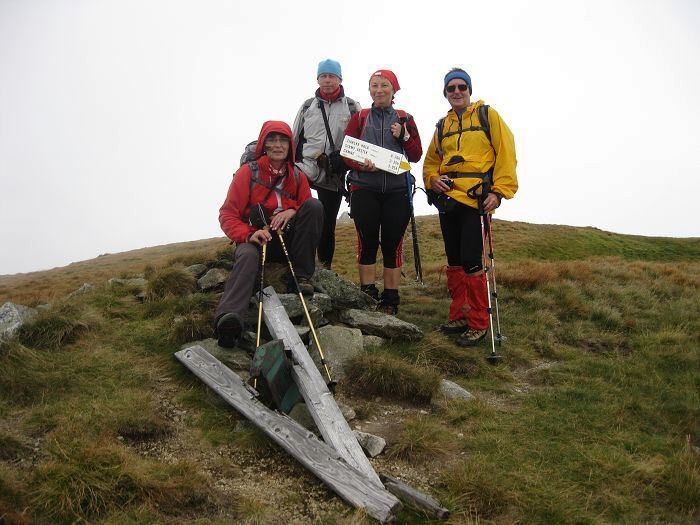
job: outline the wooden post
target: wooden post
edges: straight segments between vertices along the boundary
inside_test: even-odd
[[[322,376],[289,318],[275,291],[271,286],[263,289],[263,312],[266,324],[273,338],[284,340],[285,349],[291,352],[294,364],[292,374],[306,403],[308,409],[326,443],[332,447],[353,467],[364,474],[370,480],[379,486],[383,487],[378,475],[367,458],[335,401]]]
[[[257,400],[254,391],[247,386],[239,376],[229,369],[200,346],[194,346],[175,353],[175,357],[205,383],[220,395],[225,401],[236,409],[346,501],[355,507],[364,509],[369,515],[383,523],[393,520],[396,514],[401,508],[401,503],[396,497],[381,486],[367,479],[366,475],[351,467],[338,452],[328,445],[317,439],[315,435],[287,416],[269,409]]]

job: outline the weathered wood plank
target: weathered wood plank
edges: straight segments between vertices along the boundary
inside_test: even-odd
[[[370,482],[364,474],[351,467],[332,447],[321,441],[312,433],[287,416],[269,409],[262,404],[239,376],[229,369],[200,346],[194,346],[175,353],[175,357],[240,413],[253,423],[348,503],[358,508],[363,508],[371,516],[383,523],[391,521],[402,506],[400,501],[393,495],[382,487]]]
[[[306,403],[308,409],[326,443],[330,445],[352,466],[364,474],[379,486],[383,486],[379,477],[370,463],[337,405],[322,376],[288,316],[276,293],[272,287],[268,287],[263,290],[263,312],[266,324],[273,337],[284,341],[286,350],[290,351],[295,365],[292,374]]]
[[[387,475],[380,474],[380,478],[384,482],[386,489],[393,493],[403,502],[421,509],[430,518],[444,521],[449,518],[449,510],[441,506],[439,502],[427,494],[423,493],[399,480]]]

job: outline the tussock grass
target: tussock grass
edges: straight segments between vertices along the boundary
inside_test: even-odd
[[[26,484],[25,480],[19,478],[18,474],[14,471],[0,463],[0,522],[9,525],[30,525],[33,521],[31,515],[29,503],[29,498],[25,488]]]
[[[31,495],[33,503],[42,515],[55,522],[90,521],[105,517],[127,505],[149,503],[156,505],[167,515],[186,514],[200,510],[207,505],[210,492],[206,487],[206,482],[191,465],[183,461],[170,465],[150,465],[147,470],[141,461],[132,466],[131,458],[120,448],[108,442],[87,444],[79,441],[65,442],[54,442],[50,450],[52,458],[37,469],[31,481]]]
[[[433,420],[421,417],[417,419],[405,422],[396,440],[390,447],[389,456],[403,460],[409,463],[421,463],[451,456],[458,448],[455,436],[447,429]]]
[[[416,402],[428,402],[439,387],[439,377],[436,372],[416,367],[388,353],[382,352],[369,354],[364,354],[352,359],[346,367],[346,381],[356,393],[365,396],[385,396],[390,398],[407,399]]]
[[[413,405],[427,413],[388,424],[402,430],[389,446],[396,451],[380,459],[381,469],[403,468],[440,483],[433,495],[452,511],[451,523],[695,523],[698,518],[698,457],[694,448],[700,439],[700,239],[658,239],[617,235],[593,229],[493,221],[502,334],[507,335],[497,367],[486,363],[489,344],[466,350],[433,329],[446,319],[448,304],[442,244],[436,217],[418,217],[425,285],[414,284],[410,252],[404,270],[399,317],[420,326],[426,335],[420,343],[389,344],[359,359],[342,385],[360,419],[383,420],[388,404]],[[35,328],[0,345],[0,521],[12,523],[96,522],[105,523],[208,523],[276,520],[264,498],[254,498],[249,506],[230,491],[261,461],[292,461],[171,356],[181,341],[207,336],[218,297],[214,294],[168,293],[141,304],[133,287],[105,286],[108,278],[148,273],[150,280],[160,270],[199,262],[212,266],[230,261],[231,247],[225,239],[218,238],[107,255],[64,268],[0,278],[0,303],[10,299],[31,306],[49,302],[53,305],[37,317]],[[335,271],[357,282],[353,225],[339,224]],[[426,405],[442,376],[461,385],[477,397],[472,401]],[[359,514],[337,514],[332,506],[307,512],[308,522],[353,523]],[[419,513],[406,509],[396,523],[427,523]],[[65,298],[86,281],[96,286],[92,294]],[[287,500],[297,505],[305,494],[291,494]],[[163,456],[135,453],[160,449]],[[230,490],[223,499],[216,486]]]
[[[180,266],[172,266],[153,271],[149,279],[146,288],[146,296],[147,300],[154,301],[174,296],[184,296],[194,292],[196,288],[196,279],[192,274]]]
[[[0,390],[3,394],[0,398],[0,407],[5,403],[21,405],[30,402],[40,396],[46,384],[51,384],[50,379],[52,375],[50,368],[50,360],[45,354],[22,345],[16,340],[0,343]]]
[[[20,327],[17,331],[16,337],[23,345],[43,350],[55,350],[75,342],[89,330],[89,326],[85,321],[81,320],[77,310],[69,305],[40,311],[38,315]]]

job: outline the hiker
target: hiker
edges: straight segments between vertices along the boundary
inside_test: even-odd
[[[445,118],[440,120],[427,152],[423,167],[424,188],[438,197],[439,218],[447,261],[447,285],[451,300],[447,322],[440,326],[441,332],[449,334],[460,334],[455,341],[459,346],[475,346],[486,336],[489,327],[488,290],[483,264],[484,229],[481,214],[492,214],[504,199],[512,199],[518,188],[516,169],[516,154],[513,134],[497,112],[481,100],[471,103],[472,85],[471,78],[464,69],[454,68],[444,76],[443,93],[451,107]]]
[[[311,280],[315,270],[315,256],[323,220],[323,205],[312,196],[307,179],[294,165],[294,141],[290,127],[283,121],[267,121],[262,126],[255,149],[255,161],[243,164],[234,175],[224,203],[220,209],[219,220],[222,230],[235,244],[233,267],[216,311],[215,330],[220,347],[232,348],[243,330],[245,313],[254,289],[256,276],[261,259],[261,246],[268,243],[266,260],[283,262],[287,260],[276,232],[282,232],[299,286],[298,291],[290,274],[287,291],[310,296],[315,292]],[[251,219],[251,208],[261,203],[270,227],[253,226]]]
[[[358,253],[357,258],[361,290],[380,302],[377,310],[393,315],[397,314],[400,302],[399,287],[403,262],[403,237],[412,212],[409,192],[413,182],[412,174],[404,173],[397,175],[378,169],[369,158],[362,163],[346,159],[350,171],[347,177],[349,189],[351,193],[350,206],[351,215],[354,220],[358,239]],[[422,148],[417,126],[412,116],[393,107],[394,97],[400,88],[396,75],[391,70],[376,70],[369,79],[369,92],[373,101],[372,107],[353,114],[346,129],[345,134],[405,155],[411,163],[421,159]],[[376,286],[376,266],[377,250],[381,244],[383,259],[383,289],[381,296]]]
[[[345,95],[342,80],[341,65],[335,60],[327,59],[318,64],[317,77],[318,88],[314,97],[305,101],[297,113],[293,127],[294,138],[297,146],[297,166],[305,173],[324,208],[324,222],[318,249],[318,258],[321,265],[330,270],[335,250],[335,234],[337,217],[345,190],[345,177],[347,169],[339,153],[343,140],[345,130],[351,114],[360,110],[360,104]]]

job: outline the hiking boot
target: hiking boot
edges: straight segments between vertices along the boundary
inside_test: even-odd
[[[485,337],[489,331],[486,329],[482,330],[472,329],[470,328],[463,333],[457,338],[455,342],[458,346],[469,347],[478,345]]]
[[[297,277],[298,289],[293,279],[288,280],[287,293],[297,293],[301,292],[303,296],[308,297],[312,297],[314,294],[314,287],[310,279],[306,277]]]
[[[400,297],[397,289],[386,289],[385,287],[379,299],[379,303],[377,306],[376,311],[391,315],[397,315],[400,302]]]
[[[375,311],[380,312],[389,315],[393,315],[393,316],[397,315],[398,311],[398,306],[380,302],[377,307]]]
[[[233,348],[235,345],[242,332],[244,324],[243,320],[239,314],[235,313],[225,313],[217,320],[215,332],[218,338],[218,345],[223,348]]]
[[[369,296],[376,301],[379,301],[379,291],[374,283],[371,284],[361,285],[360,288],[361,291]]]
[[[454,319],[446,322],[439,326],[439,331],[445,334],[457,334],[466,331],[469,327],[465,319]]]

